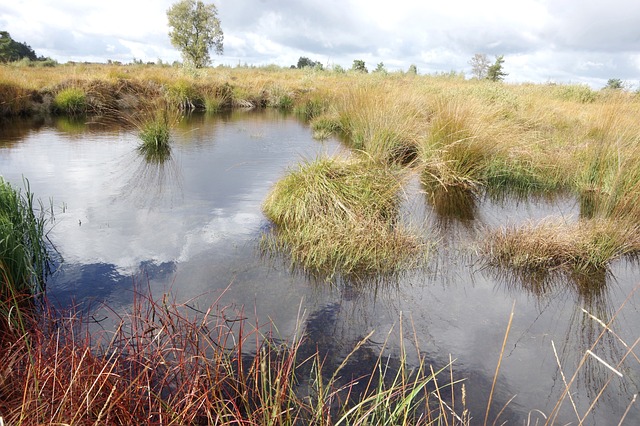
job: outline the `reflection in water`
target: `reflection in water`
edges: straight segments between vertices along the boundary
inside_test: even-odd
[[[141,144],[136,151],[136,156],[133,160],[134,164],[131,176],[123,187],[121,194],[123,198],[133,199],[136,205],[149,207],[160,204],[165,200],[174,203],[182,192],[182,176],[178,165],[173,158],[171,146],[167,144],[163,144],[157,149],[147,144]]]
[[[588,409],[588,405],[595,400],[601,400],[606,407],[618,402],[621,395],[637,392],[639,384],[632,379],[611,381],[615,374],[609,367],[586,351],[591,351],[614,367],[625,358],[629,346],[614,333],[620,326],[618,315],[609,295],[616,278],[606,268],[591,271],[575,271],[569,274],[556,271],[537,271],[533,272],[506,270],[502,268],[486,268],[485,272],[491,274],[494,280],[507,286],[509,290],[516,293],[523,290],[536,297],[541,308],[548,304],[544,300],[575,297],[577,301],[573,306],[564,338],[554,342],[559,373],[554,383],[555,394],[561,395],[564,391],[567,383],[571,381],[571,392],[575,394],[575,389],[584,390],[583,394],[577,393],[587,400],[579,402],[574,400],[571,404],[586,405],[578,407],[584,412]]]
[[[56,288],[53,298],[60,306],[72,306],[81,307],[87,310],[91,310],[94,303],[100,304],[109,301],[110,305],[119,304],[126,306],[131,300],[134,285],[137,280],[141,282],[171,278],[176,271],[177,266],[176,262],[166,262],[158,263],[151,261],[143,261],[138,266],[137,271],[133,274],[120,271],[115,265],[106,263],[78,264],[63,263],[56,272],[56,280],[65,284]]]
[[[437,215],[436,220],[438,226],[444,231],[450,228],[453,224],[458,223],[469,226],[476,217],[478,202],[477,196],[473,190],[468,188],[455,186],[447,187],[440,185],[436,185],[435,187],[427,190],[427,198]]]

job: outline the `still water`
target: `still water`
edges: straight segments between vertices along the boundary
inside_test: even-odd
[[[465,380],[467,403],[476,424],[483,423],[487,401],[512,308],[514,315],[493,398],[491,419],[513,398],[499,418],[509,424],[545,422],[541,413],[550,413],[564,389],[562,373],[570,380],[588,348],[614,367],[623,357],[639,336],[639,297],[627,298],[640,281],[640,267],[623,260],[613,265],[611,273],[593,278],[600,283],[598,292],[579,291],[580,279],[555,279],[532,287],[533,277],[514,277],[484,268],[474,253],[486,229],[554,216],[571,222],[579,217],[579,204],[569,197],[519,199],[463,196],[444,204],[427,196],[416,179],[407,185],[402,215],[405,223],[432,243],[428,266],[398,277],[372,282],[318,281],[290,269],[286,260],[260,256],[259,240],[271,228],[260,207],[273,184],[302,161],[322,155],[348,155],[338,140],[313,141],[310,130],[296,118],[271,111],[237,111],[219,116],[192,116],[176,129],[170,160],[160,164],[146,161],[136,150],[139,142],[132,130],[64,119],[3,123],[0,127],[0,175],[19,188],[27,177],[35,196],[52,203],[56,218],[50,236],[64,260],[47,286],[49,297],[66,307],[75,303],[93,310],[105,303],[115,312],[131,306],[134,286],[142,283],[158,295],[168,291],[200,308],[220,298],[220,304],[235,306],[272,323],[284,339],[301,326],[305,328],[311,347],[316,347],[336,366],[369,331],[376,331],[367,346],[374,354],[384,340],[396,341],[401,320],[405,337],[417,342],[423,356],[439,370],[453,360],[453,377]],[[640,363],[632,353],[618,368],[622,378],[588,355],[570,390],[580,417],[607,385],[584,424],[617,424],[640,386]],[[565,401],[557,424],[580,423],[570,401]],[[609,324],[618,337],[609,333],[592,348],[602,329],[583,309]],[[624,424],[640,424],[639,408],[633,404]],[[351,367],[365,369],[366,359]],[[418,356],[409,354],[409,362],[416,361]]]

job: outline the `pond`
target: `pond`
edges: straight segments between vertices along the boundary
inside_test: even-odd
[[[465,380],[466,398],[476,425],[482,422],[512,308],[514,314],[493,397],[492,418],[514,397],[499,418],[517,425],[552,411],[565,387],[558,363],[568,382],[588,349],[618,369],[622,378],[589,354],[570,388],[578,413],[585,414],[593,400],[598,400],[584,424],[617,424],[639,387],[640,363],[632,356],[616,367],[635,340],[640,317],[638,297],[628,297],[640,281],[640,267],[624,260],[613,264],[610,273],[589,279],[599,281],[598,292],[580,292],[579,279],[558,278],[533,287],[534,277],[517,277],[484,268],[474,252],[486,229],[554,216],[570,221],[578,219],[580,204],[570,196],[534,197],[523,199],[492,197],[469,198],[463,194],[448,194],[448,202],[432,202],[415,178],[406,188],[402,220],[432,243],[427,267],[395,277],[362,282],[318,280],[290,269],[287,260],[262,256],[259,247],[261,236],[271,228],[260,207],[273,184],[302,160],[347,152],[338,140],[313,141],[310,129],[295,117],[271,111],[236,111],[218,115],[193,115],[176,129],[170,160],[162,163],[146,162],[136,149],[139,143],[134,131],[110,125],[65,119],[17,120],[0,126],[0,174],[16,187],[23,187],[23,177],[28,179],[33,192],[47,203],[50,197],[56,218],[50,236],[64,260],[46,287],[50,298],[63,306],[79,305],[96,310],[105,303],[114,312],[131,306],[134,286],[141,285],[156,293],[171,291],[177,298],[203,308],[219,298],[222,304],[240,307],[270,322],[285,339],[302,324],[312,347],[317,346],[330,365],[338,365],[360,339],[375,330],[367,346],[375,353],[385,340],[395,341],[401,321],[403,333],[418,345],[435,370],[446,366],[453,359],[453,375]],[[563,406],[557,424],[579,421],[569,400]],[[608,323],[616,335],[609,333],[592,348],[603,327],[583,310]],[[629,425],[640,422],[640,413],[634,405],[625,420]],[[409,362],[417,362],[417,356],[409,354]]]

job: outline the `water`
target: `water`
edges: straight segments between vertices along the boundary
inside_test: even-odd
[[[402,220],[435,244],[428,267],[396,278],[372,282],[318,281],[289,270],[285,260],[260,257],[259,238],[271,226],[261,212],[261,205],[272,185],[301,160],[344,151],[338,140],[314,141],[308,128],[294,118],[274,112],[239,111],[218,116],[195,116],[177,129],[170,159],[162,163],[147,163],[137,150],[138,140],[131,130],[63,119],[36,122],[18,121],[0,126],[0,175],[18,187],[25,176],[37,197],[52,200],[56,220],[50,236],[65,260],[48,285],[49,296],[62,305],[80,304],[96,309],[104,303],[116,312],[131,305],[134,285],[142,285],[159,294],[169,291],[201,308],[220,297],[221,304],[241,307],[265,321],[270,319],[285,338],[301,324],[306,328],[310,347],[318,346],[330,365],[337,365],[361,338],[375,330],[366,349],[375,354],[384,341],[397,342],[400,322],[405,335],[438,370],[454,359],[454,377],[466,379],[467,404],[477,425],[483,422],[487,402],[512,307],[514,316],[494,394],[491,418],[515,395],[499,419],[520,425],[530,417],[541,418],[536,409],[549,414],[564,388],[559,362],[567,382],[603,328],[583,312],[583,308],[607,323],[640,280],[639,266],[620,261],[612,266],[611,274],[593,278],[601,283],[599,292],[578,291],[575,280],[555,279],[536,287],[535,277],[514,277],[484,268],[474,254],[486,229],[551,216],[574,222],[579,215],[579,204],[570,197],[515,199],[470,198],[458,193],[448,203],[434,202],[415,178],[407,187]],[[582,416],[607,380],[611,380],[585,424],[617,424],[633,395],[638,392],[640,366],[632,355],[618,368],[624,375],[620,378],[589,355],[571,387],[575,404]],[[638,337],[638,297],[631,297],[610,326],[630,346]],[[591,350],[610,364],[619,361],[627,349],[611,335]],[[578,421],[569,401],[564,402],[559,424]],[[348,367],[354,371],[366,370],[367,357],[359,357]],[[628,424],[639,423],[640,415],[634,405],[627,417]],[[409,351],[409,362],[417,362],[415,351]]]

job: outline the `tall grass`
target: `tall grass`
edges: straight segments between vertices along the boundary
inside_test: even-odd
[[[28,338],[19,339],[0,354],[0,412],[7,424],[25,425],[48,424],[245,424],[257,425],[425,424],[450,418],[453,425],[457,415],[439,394],[453,385],[422,362],[413,371],[402,357],[398,371],[391,370],[382,353],[368,376],[342,379],[348,361],[367,340],[357,344],[341,365],[332,371],[324,371],[323,361],[317,354],[301,359],[302,332],[287,342],[275,340],[267,329],[250,327],[243,314],[215,304],[205,311],[178,304],[165,294],[160,300],[136,291],[133,307],[113,328],[95,332],[79,313],[68,312],[61,315],[51,311],[32,328]],[[298,383],[307,382],[310,390],[299,395]],[[358,386],[358,381],[368,381],[367,387]]]
[[[34,295],[44,290],[47,276],[51,271],[51,256],[50,251],[52,247],[47,237],[49,221],[48,214],[41,203],[36,203],[27,180],[25,180],[25,194],[13,187],[0,176],[0,270],[3,276],[1,297],[3,301],[13,293]]]
[[[76,115],[81,115],[86,113],[88,108],[86,93],[81,88],[73,87],[67,87],[55,94],[54,101],[54,109],[56,112],[73,116]]]
[[[49,215],[40,203],[36,206],[28,181],[25,178],[25,194],[13,187],[0,176],[0,319],[0,342],[12,341],[23,334],[26,326],[25,318],[31,315],[35,306],[34,297],[44,292],[47,278],[51,272],[53,248],[47,237],[49,222]]]

